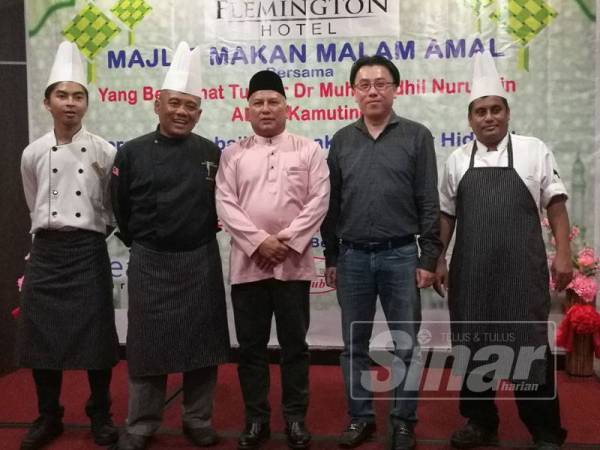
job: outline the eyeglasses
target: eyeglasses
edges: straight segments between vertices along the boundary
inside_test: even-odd
[[[362,92],[367,92],[373,87],[378,91],[384,91],[389,87],[395,85],[395,83],[382,80],[368,81],[370,80],[362,80],[355,84],[354,88]]]

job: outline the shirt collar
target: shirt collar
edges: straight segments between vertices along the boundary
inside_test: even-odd
[[[191,136],[191,134],[184,137],[176,138],[172,138],[164,135],[160,133],[160,123],[156,128],[154,136],[156,141],[168,143],[174,143],[181,142],[185,140]]]
[[[254,140],[256,144],[265,145],[277,145],[281,143],[287,136],[288,132],[284,130],[281,134],[271,137],[265,137],[257,135],[254,135]]]
[[[84,126],[82,124],[82,126],[78,132],[73,136],[72,141],[76,141],[82,138],[85,132],[86,131]]]
[[[368,129],[364,121],[364,116],[361,116],[357,121],[353,123],[354,126],[364,132],[368,134]],[[389,120],[384,129],[386,129],[391,125],[398,123],[400,119],[398,115],[396,114],[394,110],[392,110]]]
[[[70,144],[71,143],[72,143],[82,139],[86,131],[84,126],[82,125],[80,129],[72,136]],[[53,145],[58,145],[56,137],[54,130],[52,130],[51,133],[51,137],[53,141]]]
[[[498,152],[502,152],[506,150],[507,149],[508,141],[508,133],[507,133],[504,138],[500,141],[496,148]],[[484,153],[488,151],[488,147],[484,144],[482,143],[478,140],[476,140],[478,153],[480,153],[478,152]]]

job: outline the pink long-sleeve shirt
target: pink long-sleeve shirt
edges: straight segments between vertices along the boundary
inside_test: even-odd
[[[312,280],[316,274],[312,251],[310,244],[327,211],[329,198],[329,173],[323,150],[312,140],[286,132],[268,139],[256,135],[227,146],[222,155],[216,179],[216,198],[217,212],[226,230],[231,236],[230,268],[229,277],[231,285],[273,278],[284,281],[291,280]],[[263,270],[250,258],[260,245],[270,235],[274,235],[283,240],[291,249],[286,259],[271,270]]]

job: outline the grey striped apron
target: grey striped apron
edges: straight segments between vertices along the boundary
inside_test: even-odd
[[[134,242],[131,249],[128,277],[129,300],[127,342],[127,357],[130,376],[137,377],[189,371],[222,363],[228,361],[230,345],[227,324],[225,296],[221,263],[217,241],[215,239],[195,250],[178,252],[154,251]]]
[[[449,304],[453,345],[461,345],[470,349],[472,356],[486,345],[508,346],[517,355],[522,346],[542,347],[548,344],[546,323],[550,310],[549,274],[538,209],[536,204],[525,184],[513,167],[513,154],[512,143],[509,134],[507,167],[474,167],[474,157],[478,147],[474,141],[469,168],[458,185],[456,207],[456,240],[450,267],[449,282]],[[535,361],[526,381],[532,383],[544,383],[547,362],[543,359]],[[542,321],[542,324],[493,324],[492,321]],[[472,371],[478,365],[471,360],[466,369]],[[485,323],[475,324],[460,324],[459,321],[480,321]]]
[[[26,266],[21,296],[21,312],[18,325],[17,350],[19,364],[23,367],[42,369],[106,369],[115,365],[118,360],[118,340],[115,327],[112,293],[112,280],[109,257],[104,236],[97,232],[82,230],[61,232],[57,231],[39,230],[34,239],[29,260]]]

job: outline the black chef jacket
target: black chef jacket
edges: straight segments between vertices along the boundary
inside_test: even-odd
[[[118,151],[112,172],[111,189],[113,207],[123,242],[129,246],[135,241],[146,247],[161,251],[184,251],[194,249],[213,239],[218,229],[214,195],[215,179],[221,152],[214,143],[196,134],[180,139],[174,139],[161,135],[157,127],[156,131],[129,141]]]

